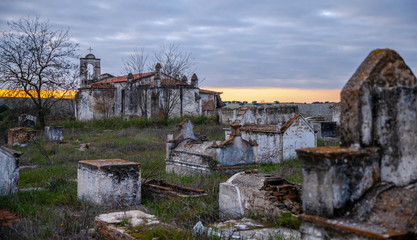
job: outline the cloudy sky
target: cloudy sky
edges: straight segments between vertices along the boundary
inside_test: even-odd
[[[16,20],[25,16],[38,16],[49,21],[55,27],[69,27],[73,40],[80,44],[80,55],[86,55],[90,46],[97,58],[101,58],[102,71],[117,75],[122,74],[122,59],[135,48],[142,48],[150,54],[164,44],[180,44],[183,49],[192,53],[197,62],[196,71],[200,79],[204,79],[203,86],[210,88],[287,88],[310,89],[339,89],[343,86],[370,51],[376,48],[392,48],[402,56],[413,72],[417,73],[417,0],[360,0],[340,1],[330,0],[324,1],[298,0],[286,1],[271,0],[267,1],[219,0],[204,1],[190,0],[151,1],[139,0],[122,1],[122,0],[101,1],[47,0],[0,0],[0,30],[7,29],[7,21]]]

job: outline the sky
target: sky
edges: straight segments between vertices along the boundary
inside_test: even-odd
[[[417,73],[417,0],[352,0],[348,1],[328,0],[315,1],[307,0],[266,0],[262,1],[228,0],[164,0],[156,1],[134,0],[127,1],[119,0],[85,0],[81,1],[67,0],[22,0],[10,1],[0,0],[0,30],[7,30],[7,21],[15,21],[22,17],[38,16],[43,20],[48,20],[54,28],[69,27],[72,40],[80,44],[80,55],[84,56],[89,53],[87,49],[91,46],[93,55],[101,59],[101,72],[122,75],[122,59],[131,53],[136,48],[143,48],[150,56],[164,44],[178,44],[184,52],[191,52],[196,62],[195,71],[200,80],[201,87],[223,91],[225,100],[263,100],[267,101],[282,100],[284,95],[299,99],[294,101],[315,101],[309,99],[339,101],[340,90],[349,79],[371,50],[378,48],[390,48],[396,50],[404,59],[413,72]]]

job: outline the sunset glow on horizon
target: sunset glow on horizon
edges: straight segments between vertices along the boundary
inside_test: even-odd
[[[321,89],[307,89],[285,88],[208,88],[208,90],[222,92],[221,97],[223,101],[246,101],[250,102],[254,101],[263,102],[272,102],[276,101],[285,102],[290,102],[309,103],[317,101],[322,102],[328,101],[331,102],[340,102],[340,89],[333,89],[329,90]]]
[[[68,99],[74,99],[76,94],[79,91],[73,90],[41,90],[40,95],[41,93],[41,98],[51,98],[49,97]],[[30,98],[30,97],[26,92],[22,90],[10,89],[0,89],[0,97],[7,97],[26,98]],[[36,98],[38,93],[34,90],[29,90],[30,94],[31,94]]]

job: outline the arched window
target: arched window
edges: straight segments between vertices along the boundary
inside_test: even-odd
[[[94,66],[92,64],[88,64],[87,67],[87,80],[93,80],[95,77],[94,70]]]

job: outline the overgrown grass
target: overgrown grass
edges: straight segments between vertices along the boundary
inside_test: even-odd
[[[211,123],[219,123],[219,116],[212,117],[202,116],[186,116],[182,118],[156,119],[138,118],[124,119],[119,117],[115,118],[97,120],[79,121],[59,121],[50,123],[54,125],[64,126],[65,128],[86,129],[96,129],[98,130],[111,129],[115,130],[120,129],[124,129],[132,127],[138,128],[157,127],[170,127],[181,122],[185,118],[190,119],[193,123],[197,125]]]
[[[11,228],[0,228],[0,239],[85,239],[87,235],[86,229],[93,227],[94,217],[102,213],[123,210],[127,209],[101,207],[84,201],[79,201],[76,194],[77,188],[76,182],[78,161],[85,160],[118,158],[141,163],[142,179],[161,178],[183,185],[195,188],[204,189],[208,196],[197,198],[179,199],[155,198],[144,193],[141,201],[146,207],[148,212],[156,215],[160,220],[190,232],[196,222],[201,221],[205,224],[211,223],[219,220],[218,209],[218,198],[219,184],[227,180],[230,175],[216,173],[205,176],[180,176],[173,174],[165,174],[165,146],[166,134],[178,134],[177,124],[183,119],[173,119],[168,122],[162,122],[139,119],[124,120],[120,119],[81,122],[56,122],[55,124],[65,127],[64,143],[45,142],[41,138],[29,146],[22,148],[15,148],[25,153],[21,157],[20,165],[38,165],[37,168],[21,170],[19,185],[20,189],[31,188],[41,188],[41,190],[27,191],[20,191],[14,196],[0,197],[0,209],[7,209],[19,216],[22,220]],[[210,140],[224,140],[223,126],[219,124],[216,118],[199,117],[191,119],[195,125],[194,132],[200,136],[206,136]],[[301,182],[301,174],[298,160],[292,160],[282,164],[260,166],[260,171],[278,174],[291,181]],[[155,229],[145,236],[154,237],[168,236],[173,239],[177,236]],[[89,148],[80,152],[79,147],[83,144],[89,144]],[[142,208],[139,206],[133,206],[128,209]]]
[[[129,234],[137,239],[150,240],[156,239],[165,240],[187,240],[196,239],[188,232],[182,231],[178,229],[168,226],[162,226],[146,227],[141,226],[133,228],[132,228],[127,231]]]
[[[325,146],[340,146],[340,141],[329,141],[321,139],[317,139],[317,145],[318,147]]]
[[[280,176],[291,182],[297,183],[301,184],[302,180],[302,177],[300,161],[297,159],[291,159],[278,164],[267,164],[259,166],[259,171],[261,172],[274,174],[278,176]]]

